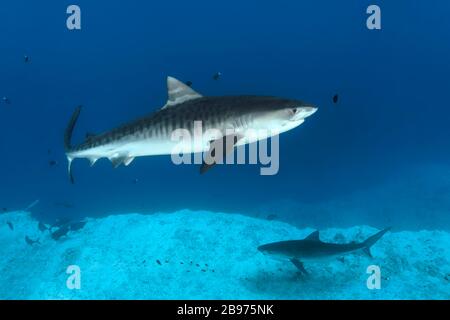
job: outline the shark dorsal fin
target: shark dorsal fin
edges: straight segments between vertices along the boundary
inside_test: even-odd
[[[319,235],[320,237],[320,235],[318,230],[317,230],[313,232],[305,238],[305,240],[316,241],[320,241]]]
[[[162,109],[169,107],[194,99],[201,98],[202,96],[187,85],[180,81],[174,78],[169,76],[167,79],[168,96],[168,100],[166,104]]]

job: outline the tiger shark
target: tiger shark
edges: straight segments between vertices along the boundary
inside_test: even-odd
[[[225,155],[231,152],[235,146],[246,144],[271,137],[295,128],[303,123],[305,119],[317,111],[316,106],[297,100],[267,96],[229,96],[209,97],[203,96],[182,82],[172,77],[167,77],[168,98],[167,103],[159,110],[134,121],[98,135],[91,135],[82,143],[73,147],[71,143],[73,131],[81,110],[81,106],[76,108],[65,131],[64,143],[68,164],[69,176],[73,184],[73,177],[71,169],[72,161],[77,158],[85,158],[89,160],[92,166],[99,158],[108,158],[115,168],[123,163],[127,167],[136,157],[160,155],[172,155],[180,152],[180,142],[173,139],[172,133],[176,130],[182,129],[194,135],[195,123],[200,122],[205,132],[202,137],[200,143],[185,142],[181,147],[182,153],[191,153],[206,152],[210,159],[223,146],[225,141],[231,141],[224,150]],[[203,163],[200,169],[201,174],[205,172],[216,163],[214,160]]]
[[[293,240],[281,241],[262,245],[258,247],[258,250],[264,254],[279,260],[288,260],[294,264],[299,270],[301,274],[305,275],[308,273],[304,267],[303,261],[316,261],[325,260],[357,251],[361,250],[371,257],[372,257],[370,249],[390,228],[386,228],[360,243],[353,242],[345,244],[327,243],[321,241],[319,231],[315,231],[304,239],[300,240]]]

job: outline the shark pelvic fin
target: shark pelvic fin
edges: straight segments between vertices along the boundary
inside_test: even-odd
[[[320,241],[320,234],[318,230],[317,230],[313,232],[305,238],[305,240],[316,241]]]
[[[124,165],[127,166],[134,160],[134,157],[129,157],[124,160]]]
[[[184,102],[203,97],[201,95],[188,86],[182,82],[174,78],[169,76],[167,79],[168,96],[168,100],[166,104],[162,109],[176,105]]]
[[[370,247],[365,247],[365,249],[364,247],[362,251],[363,251],[368,257],[373,258],[372,254],[370,250]]]
[[[134,159],[134,157],[124,156],[115,156],[108,159],[112,162],[114,168],[116,168],[122,164],[123,164],[126,166],[128,166]]]
[[[97,162],[98,158],[88,158],[88,159],[90,163],[91,168],[96,162]]]

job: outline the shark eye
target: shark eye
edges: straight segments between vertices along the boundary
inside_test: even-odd
[[[292,111],[295,115],[297,112],[297,108],[292,108]]]

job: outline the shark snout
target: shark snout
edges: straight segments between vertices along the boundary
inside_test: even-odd
[[[310,105],[312,106],[302,106],[296,109],[295,118],[298,119],[303,119],[308,117],[315,113],[318,109],[317,107]]]

